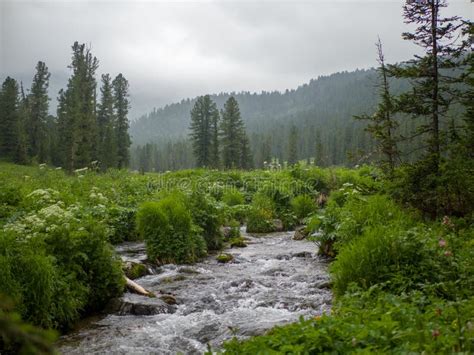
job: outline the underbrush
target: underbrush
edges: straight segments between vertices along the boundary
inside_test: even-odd
[[[308,219],[307,232],[315,232],[320,254],[334,258],[330,268],[335,301],[331,314],[272,329],[265,335],[242,341],[235,339],[224,344],[224,352],[232,354],[254,354],[287,353],[297,354],[318,353],[468,353],[474,352],[474,229],[473,220],[444,218],[440,221],[425,221],[415,212],[400,206],[386,195],[373,194],[352,183],[346,183],[332,193],[324,211],[317,211]]]

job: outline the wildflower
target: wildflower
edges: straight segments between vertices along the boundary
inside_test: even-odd
[[[436,329],[432,331],[432,336],[435,338],[439,337],[441,334],[439,330],[437,329]]]
[[[447,243],[446,240],[442,239],[440,239],[438,244],[440,245],[438,246],[442,248],[446,247]]]
[[[357,341],[355,337],[353,337],[352,340],[352,346],[356,347],[355,346],[357,345]]]
[[[442,224],[450,228],[454,228],[454,225],[448,216],[444,216],[443,219]]]
[[[444,255],[447,257],[451,257],[453,255],[451,251],[445,251]]]

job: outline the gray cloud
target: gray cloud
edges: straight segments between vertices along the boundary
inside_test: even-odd
[[[65,86],[69,75],[70,47],[75,40],[90,44],[94,53],[100,60],[100,73],[109,72],[113,75],[121,72],[130,80],[132,100],[132,118],[147,112],[153,108],[185,98],[208,93],[246,90],[255,91],[293,88],[318,76],[338,71],[376,66],[374,44],[379,34],[384,43],[387,60],[394,62],[410,58],[417,48],[401,39],[401,32],[408,30],[401,16],[402,1],[255,1],[81,1],[22,1],[0,0],[0,78],[10,75],[29,85],[37,60],[45,60],[52,74],[50,95],[54,98],[60,88]],[[472,17],[472,6],[468,0],[450,1],[448,13]]]

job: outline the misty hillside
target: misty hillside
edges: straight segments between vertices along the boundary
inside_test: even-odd
[[[223,93],[211,96],[219,108],[223,107],[225,101],[232,95],[237,99],[249,136],[255,162],[259,167],[269,155],[284,161],[287,157],[287,143],[290,130],[293,125],[298,129],[298,158],[303,159],[315,156],[316,144],[321,145],[325,151],[323,159],[329,164],[348,164],[347,152],[370,151],[372,147],[371,140],[364,130],[365,123],[354,120],[353,116],[372,112],[378,101],[377,90],[377,72],[373,69],[337,73],[327,76],[321,76],[295,89],[284,92],[240,93]],[[135,149],[132,150],[132,165],[137,168],[141,153],[139,147],[150,142],[157,146],[156,150],[166,159],[174,152],[173,162],[160,162],[161,169],[185,168],[192,166],[192,152],[187,142],[190,119],[190,112],[195,102],[195,97],[160,108],[132,122],[130,130]],[[406,84],[399,82],[392,82],[392,89],[394,93],[400,92]],[[170,144],[180,142],[179,147]]]

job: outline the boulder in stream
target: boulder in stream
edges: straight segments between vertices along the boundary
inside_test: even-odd
[[[169,313],[175,313],[175,308],[166,303],[162,300],[158,298],[149,298],[149,297],[126,293],[123,297],[112,300],[109,304],[107,311],[119,315],[136,315],[141,316]]]

